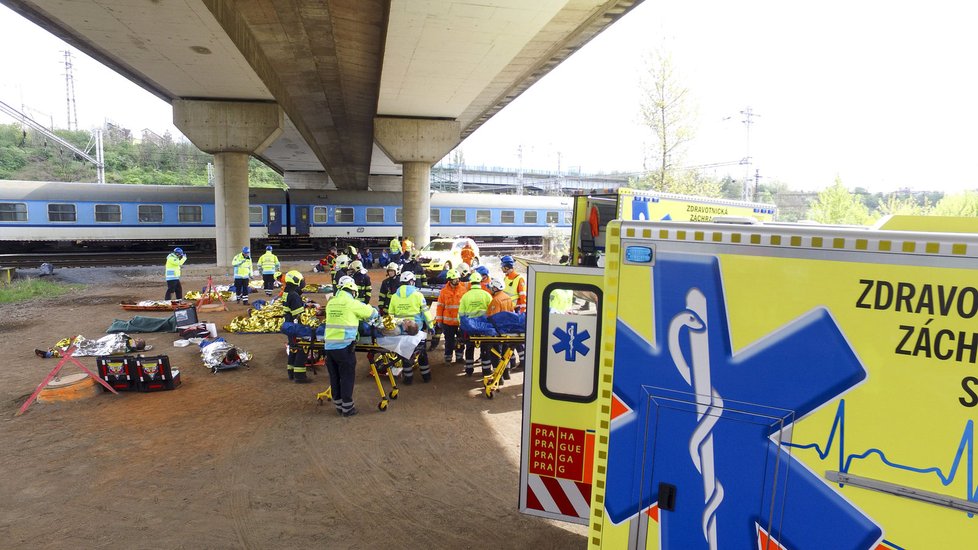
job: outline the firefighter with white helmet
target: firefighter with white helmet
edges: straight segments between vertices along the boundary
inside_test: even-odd
[[[276,255],[272,253],[273,246],[268,244],[265,248],[265,253],[259,258],[258,263],[261,268],[263,280],[263,286],[266,296],[271,296],[274,289],[275,273],[280,270],[281,265]]]
[[[374,308],[356,299],[358,286],[351,276],[343,276],[337,282],[334,295],[325,306],[325,339],[326,365],[330,378],[331,391],[334,405],[339,414],[346,418],[357,414],[353,399],[356,359],[355,348],[360,322],[376,317],[378,313]]]
[[[184,296],[180,280],[181,274],[181,268],[187,259],[182,248],[178,247],[166,257],[165,272],[165,277],[167,285],[167,289],[164,300],[170,300],[171,292],[177,300],[182,300]]]
[[[367,271],[360,260],[354,260],[349,266],[350,275],[356,283],[358,288],[357,299],[366,304],[370,303],[372,291],[372,284]]]
[[[400,285],[391,296],[388,309],[391,316],[398,319],[410,318],[416,322],[419,328],[427,330],[433,327],[433,320],[424,297],[415,285],[416,279],[414,272],[410,271],[403,271],[400,276]],[[426,349],[426,342],[422,340],[415,351],[418,366],[422,376],[422,380],[427,383],[432,379]],[[413,383],[413,369],[409,367],[403,370],[403,379],[406,386]]]
[[[335,260],[333,264],[332,279],[334,290],[334,295],[337,290],[338,281],[343,277],[351,275],[349,268],[351,259],[345,254],[340,254]]]
[[[254,268],[250,252],[250,247],[244,245],[241,252],[232,259],[232,265],[234,273],[234,285],[236,297],[236,302],[248,305],[248,299],[249,289],[248,285],[251,274]]]
[[[378,306],[382,314],[386,314],[388,310],[391,295],[395,292],[400,285],[400,281],[399,277],[400,271],[400,265],[394,262],[390,262],[386,267],[386,273],[387,277],[382,282],[379,293],[379,302]]]
[[[305,308],[305,303],[301,296],[304,283],[303,277],[299,271],[293,270],[285,273],[285,310],[284,321],[293,323],[301,324],[301,315]],[[310,381],[307,377],[307,355],[306,350],[299,346],[296,337],[290,336],[288,342],[287,374],[289,379],[297,383],[306,383]]]

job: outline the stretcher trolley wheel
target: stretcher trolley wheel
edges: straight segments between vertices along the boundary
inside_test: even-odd
[[[395,389],[392,389],[389,395],[390,399],[396,400],[398,396],[399,391],[397,388],[393,388]]]
[[[485,390],[485,394],[488,399],[493,399],[493,390],[488,386],[486,386]]]
[[[388,403],[389,403],[387,399],[383,399],[379,402],[378,407],[378,409],[382,412],[386,412],[388,408]]]

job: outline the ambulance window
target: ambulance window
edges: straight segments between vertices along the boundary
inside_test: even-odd
[[[600,289],[592,285],[569,283],[554,283],[544,289],[542,328],[540,336],[541,366],[540,384],[542,393],[552,399],[579,402],[592,402],[597,396],[598,365],[602,296]]]

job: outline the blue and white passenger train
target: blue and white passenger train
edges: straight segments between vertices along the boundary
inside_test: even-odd
[[[56,247],[129,249],[154,248],[179,244],[210,251],[214,246],[214,191],[212,187],[5,181],[0,181],[0,251],[9,252]],[[322,248],[339,241],[369,245],[384,244],[402,231],[402,193],[388,192],[251,188],[250,193],[250,231],[253,244],[307,244]],[[570,197],[560,197],[435,193],[430,197],[431,236],[465,235],[483,242],[515,239],[523,243],[536,243],[554,229],[569,234],[572,203]]]

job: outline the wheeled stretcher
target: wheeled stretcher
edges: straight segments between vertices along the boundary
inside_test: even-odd
[[[490,375],[483,376],[482,382],[484,388],[483,393],[487,398],[492,399],[494,394],[502,384],[502,377],[518,345],[525,344],[525,334],[510,334],[491,336],[486,336],[470,334],[462,334],[462,340],[476,346],[491,345],[491,352],[495,357],[495,365]]]
[[[377,344],[373,338],[367,337],[362,337],[355,345],[355,352],[367,353],[370,374],[375,382],[380,398],[377,406],[380,411],[387,411],[390,400],[396,400],[399,393],[393,367],[403,360],[397,353]],[[324,400],[332,400],[331,386],[316,394],[317,404],[322,405]],[[390,392],[385,391],[382,381],[384,375],[390,383]],[[325,358],[325,352],[322,346],[322,341],[317,341],[318,345],[313,347],[318,348],[321,356]],[[305,344],[309,344],[308,339]]]

